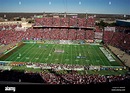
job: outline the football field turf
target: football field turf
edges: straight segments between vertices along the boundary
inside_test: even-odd
[[[88,45],[84,44],[80,45],[81,44],[77,45],[61,44],[44,44],[30,43],[26,43],[25,45],[20,48],[15,52],[11,54],[8,58],[7,58],[2,61],[24,62],[37,62],[46,63],[63,64],[72,64],[87,65],[91,65],[100,66],[98,65],[107,66],[120,66],[121,64],[119,60],[115,57],[112,57],[116,60],[111,62],[110,62],[100,49],[99,47],[103,47],[100,45]]]

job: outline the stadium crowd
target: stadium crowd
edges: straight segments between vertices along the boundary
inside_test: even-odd
[[[25,30],[21,29],[20,30],[21,26],[20,24],[1,24],[0,27],[0,45],[8,45],[8,44],[20,42],[22,40],[51,40],[49,39],[58,40],[85,40],[92,41],[92,43],[95,39],[102,39],[102,36],[98,36],[100,37],[98,38],[97,33],[102,34],[102,30],[97,26],[95,26],[95,20],[93,16],[89,16],[87,20],[84,18],[68,18],[62,17],[54,18],[56,17],[51,17],[35,18],[35,22],[34,26],[41,26],[48,27],[50,28],[36,29],[35,29],[32,27]],[[128,28],[124,27],[117,26],[115,31],[109,31],[105,30],[103,34],[103,40],[105,44],[111,45],[120,49],[124,51],[129,54],[130,54],[130,46],[129,48],[130,42],[130,35],[128,31],[127,33],[125,32],[130,30],[129,26]],[[95,29],[93,32],[92,30],[80,29],[80,27],[95,27]],[[62,26],[71,27],[79,27],[79,29],[61,28]],[[56,26],[59,27],[59,28],[52,28]],[[18,29],[19,27],[19,31]],[[52,27],[49,27],[50,26]]]
[[[35,25],[33,26],[66,26],[70,27],[68,26],[79,27],[87,27],[87,24],[88,24],[90,25],[88,26],[93,26],[94,25],[93,21],[94,23],[94,18],[91,17],[89,18],[87,23],[86,23],[86,18],[63,18],[65,17],[58,18],[48,17],[44,17],[42,18],[35,18]]]
[[[24,72],[12,70],[8,71],[9,70],[2,71],[4,70],[0,70],[0,82],[3,81],[14,82],[18,82],[22,83],[22,81],[24,85],[25,82],[32,83],[40,83],[52,85],[75,85],[73,84],[81,85],[81,84],[83,85],[96,84],[94,85],[99,84],[104,84],[116,82],[124,82],[125,85],[130,83],[129,80],[130,82],[130,76],[128,75],[108,75],[92,74],[82,74],[77,71],[72,70],[70,71],[63,71],[65,72],[50,70],[43,70],[42,72],[38,72],[26,71]]]
[[[0,25],[0,45],[8,45],[8,44],[20,42],[22,40],[38,40],[45,39],[50,40],[48,39],[59,40],[85,40],[83,39],[90,40],[94,40],[95,38],[95,32],[100,32],[99,28],[97,26],[95,31],[87,30],[89,31],[87,31],[83,29],[69,29],[61,28],[63,29],[57,28],[51,28],[37,29],[33,29],[33,27],[26,29],[26,31],[20,30],[22,31],[16,30],[14,29],[19,26],[20,27],[19,25]],[[39,73],[42,77],[44,81],[45,80],[47,84],[87,84],[94,83],[94,84],[98,83],[102,83],[116,81],[121,81],[128,78],[128,76],[124,75],[113,76],[97,75],[89,75],[87,74],[81,75],[74,71],[73,70],[69,73],[64,74],[58,73],[58,70],[54,70],[53,68],[64,69],[62,68],[67,69],[73,68],[80,69],[85,67],[80,66],[76,66],[66,65],[62,66],[56,65],[52,65],[51,68],[52,68],[50,72]],[[46,17],[42,18],[36,18],[35,21],[35,25],[33,26],[66,26],[71,27],[69,26],[78,27],[91,27],[95,26],[95,22],[93,17],[88,17],[87,21],[87,23],[85,18],[59,18]],[[129,48],[130,42],[130,35],[129,33],[125,33],[123,32],[123,28],[119,27],[116,28],[122,30],[122,32],[120,31],[115,31],[117,32],[111,31],[104,31],[104,41],[106,44],[110,44],[123,50],[129,53],[130,51],[130,46]],[[47,64],[45,65],[44,63],[45,67],[49,67],[51,66]],[[40,65],[42,64],[37,64],[37,66]],[[28,64],[26,65],[30,65],[32,64]]]
[[[116,75],[118,76],[112,75],[108,75],[107,77],[107,75],[91,74],[92,75],[88,74],[81,75],[75,71],[72,71],[68,73],[62,74],[64,73],[60,73],[59,75],[58,71],[53,71],[51,72],[40,73],[40,74],[45,82],[48,84],[95,84],[106,83],[116,81],[122,81],[126,79],[129,79],[130,77],[126,75]]]
[[[109,44],[122,50],[129,54],[130,54],[130,46],[129,48],[130,42],[130,38],[129,40],[130,36],[130,32],[126,32],[124,31],[128,31],[126,30],[130,31],[130,28],[129,27],[125,28],[127,27],[118,27],[120,26],[116,27],[116,31],[115,32],[113,31],[104,31],[104,43],[109,45]]]
[[[42,69],[42,72],[38,72],[46,83],[47,84],[89,84],[93,83],[91,84],[103,83],[117,81],[122,81],[126,79],[129,79],[130,77],[126,75],[108,75],[92,74],[88,74],[87,71],[90,70],[98,71],[99,68],[97,67],[96,69],[96,66],[92,66],[93,68],[94,69],[89,69],[92,67],[88,66],[75,65],[63,64],[52,64],[54,63],[49,64],[35,63],[36,64],[32,63],[30,63],[30,62],[26,64],[28,68],[29,67],[38,68],[38,67]],[[113,71],[117,69],[115,68],[110,68],[104,67],[107,69],[100,68],[100,70],[113,70]],[[79,73],[80,71],[84,71],[84,74]],[[25,73],[34,73],[32,72],[26,71]]]
[[[80,30],[70,29],[46,29],[48,28],[42,29],[34,29],[30,28],[25,31],[20,31],[8,30],[0,31],[0,44],[8,45],[8,44],[12,43],[16,43],[21,41],[22,40],[42,40],[40,39],[49,40],[51,39],[56,40],[80,40],[89,39],[93,39],[94,33],[93,31]]]

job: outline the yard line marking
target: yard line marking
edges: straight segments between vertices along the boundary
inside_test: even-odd
[[[39,54],[39,59],[40,57],[39,62],[43,62],[44,60],[42,58],[43,56],[46,61],[45,57],[46,58],[45,56],[46,52],[47,51],[41,51]],[[47,44],[43,44],[43,46],[49,46]]]
[[[7,60],[11,61],[15,61],[15,58],[17,61],[16,57],[18,54],[16,53],[20,51],[18,49],[16,52],[11,55],[7,58],[4,60],[8,61]],[[24,45],[23,47],[25,47]],[[23,48],[22,47],[22,49],[23,49]]]
[[[108,59],[106,59],[106,57],[100,49],[99,50],[100,52],[99,53],[103,55],[103,58],[107,64],[108,63],[111,67],[111,65],[108,61]],[[104,62],[103,63],[106,65]]]
[[[92,45],[91,48],[93,49],[91,50],[93,52],[94,63],[96,62],[97,59],[97,57],[95,56],[96,55],[98,56],[97,52],[96,52],[95,48],[94,48],[95,46]],[[98,65],[101,65],[98,63]],[[97,63],[96,64],[97,64]],[[95,65],[95,64],[94,65]]]
[[[78,54],[77,51],[76,47],[77,48],[75,44],[74,47],[75,53],[73,54],[76,54],[75,59]],[[77,64],[76,60],[78,59],[76,59],[74,62],[74,64]]]
[[[64,62],[63,58],[64,60],[64,55],[66,52],[65,48],[66,46],[67,45],[63,45],[63,47],[64,53],[60,54],[62,55],[61,60],[62,65],[64,63],[63,60]]]
[[[53,49],[56,49],[56,45],[58,44],[53,44],[51,49],[50,53],[54,52]],[[50,62],[53,63],[54,60],[53,59],[54,56],[51,56]]]
[[[24,56],[26,56],[22,58],[28,57],[27,56],[27,54],[31,55],[29,54],[31,50],[32,52],[32,49],[36,46],[35,42],[34,45],[33,43],[30,49],[28,47],[28,52],[26,52]],[[30,60],[28,60],[32,62],[32,59],[35,57],[30,57]],[[34,50],[32,53],[32,55],[34,51],[35,52]],[[34,55],[33,54],[33,56],[34,56]],[[21,60],[22,60],[22,59],[21,58]]]
[[[90,65],[92,65],[90,64],[94,65],[93,60],[90,58],[93,56],[90,57],[91,54],[89,53],[91,52],[90,49],[91,51],[90,45],[87,45],[87,47],[85,47],[86,52],[88,57],[89,57],[90,61],[87,62],[91,62],[87,64]]]
[[[39,59],[39,54],[40,53],[42,48],[38,48],[37,51],[34,53],[33,62],[35,62],[36,58]],[[37,44],[35,45],[37,47],[37,45],[39,46],[40,44]],[[37,62],[40,62],[37,60]],[[39,51],[38,51],[39,50]],[[38,56],[37,55],[38,55]],[[37,57],[38,57],[38,58]]]
[[[21,51],[21,47],[20,50],[19,50],[13,53],[15,54],[10,56],[11,58],[12,56],[11,61],[16,61],[20,62],[20,61],[22,57],[20,59],[16,59],[16,58],[18,54],[16,53]],[[22,50],[27,51],[29,49],[23,49],[27,47],[25,44],[25,47],[22,47]],[[23,57],[23,54],[22,55]],[[15,55],[16,55],[16,56],[15,57]]]
[[[72,53],[73,55],[72,50],[72,45],[70,46],[71,48],[70,49],[71,53],[70,57],[71,55],[71,62],[70,60],[72,66]]]
[[[96,46],[92,47],[93,49],[94,51],[95,49],[95,54],[99,57],[100,61],[104,64],[105,67],[105,65],[102,60],[102,59],[98,53],[97,54],[97,49],[94,47]],[[98,62],[98,65],[100,65],[102,64]],[[97,58],[95,61],[97,62]]]
[[[69,51],[70,47],[70,45],[67,45],[67,47],[66,51],[68,52],[68,50],[70,54],[70,49]],[[69,58],[68,53],[67,54],[66,58],[69,59],[68,61],[72,58]]]
[[[84,46],[83,45],[81,49],[84,55],[84,57],[85,55],[87,59],[87,56],[84,50]],[[83,62],[81,63],[84,65],[87,65],[83,63],[85,62]]]

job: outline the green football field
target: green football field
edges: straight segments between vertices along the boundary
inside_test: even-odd
[[[86,45],[88,44],[77,45],[59,44],[44,44],[30,43],[26,43],[25,45],[20,48],[15,52],[10,55],[9,57],[1,61],[5,61],[22,62],[36,62],[47,63],[64,64],[72,64],[87,65],[91,65],[100,66],[98,65],[107,66],[121,66],[121,62],[115,57],[112,57],[116,60],[111,62],[110,62],[100,49],[99,47],[103,47],[100,45]]]

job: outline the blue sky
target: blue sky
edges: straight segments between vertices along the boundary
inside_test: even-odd
[[[0,0],[0,12],[59,12],[78,13],[89,13],[108,14],[129,14],[130,16],[130,0]]]

